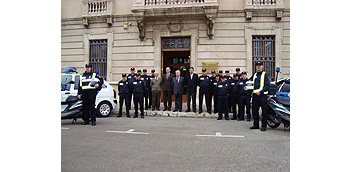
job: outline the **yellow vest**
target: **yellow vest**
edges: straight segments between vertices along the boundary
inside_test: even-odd
[[[90,86],[90,82],[94,80],[95,80],[95,78],[97,74],[95,73],[94,72],[91,79],[85,79],[87,78],[83,79],[81,74],[80,77],[80,85],[82,88],[83,89],[95,89],[95,87]]]
[[[256,93],[261,91],[264,87],[264,83],[265,71],[263,71],[260,79],[260,85],[259,89],[257,89],[253,90],[253,93]],[[253,85],[255,82],[255,80],[257,76],[257,73],[255,73],[253,79]],[[262,94],[268,94],[268,91],[267,91]]]

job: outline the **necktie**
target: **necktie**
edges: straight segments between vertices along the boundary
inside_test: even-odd
[[[191,81],[193,77],[193,76],[191,73]]]
[[[167,73],[167,80],[169,77],[169,73]]]
[[[177,83],[179,83],[179,77],[177,77]]]

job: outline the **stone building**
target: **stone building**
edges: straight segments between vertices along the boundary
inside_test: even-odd
[[[152,69],[163,72],[168,65],[173,71],[180,69],[183,75],[187,74],[189,66],[194,66],[197,73],[201,73],[201,68],[207,68],[209,73],[213,70],[230,70],[230,74],[235,73],[235,67],[240,67],[242,71],[246,71],[251,75],[255,69],[253,65],[255,61],[260,60],[265,63],[265,69],[271,77],[275,76],[275,67],[281,67],[280,77],[290,76],[290,0],[82,0],[62,0],[61,19],[61,67],[76,67],[80,73],[84,71],[84,64],[91,62],[94,66],[107,81],[113,84],[119,81],[122,73],[129,73],[132,66],[138,69],[147,69],[149,74]]]

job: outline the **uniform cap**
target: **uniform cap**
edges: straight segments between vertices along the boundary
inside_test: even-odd
[[[216,77],[220,77],[220,74],[218,73],[217,72]]]
[[[138,71],[137,69],[137,72],[141,72],[140,68]]]
[[[225,73],[229,73],[229,70],[225,70]]]
[[[122,75],[122,77],[126,77],[127,76],[124,72]]]
[[[240,71],[240,68],[238,67],[237,66],[236,71]]]
[[[236,73],[237,74],[233,74],[233,77],[236,77],[240,76]]]
[[[147,72],[147,69],[143,69],[143,72]]]
[[[211,73],[216,73],[215,70],[212,70]]]
[[[226,78],[226,76],[225,75],[221,75],[220,78]]]
[[[264,64],[260,61],[258,61],[255,63],[257,67],[257,65],[262,65]]]
[[[87,67],[92,67],[92,64],[88,63],[84,66]]]
[[[150,71],[153,73],[156,71],[153,69]]]
[[[205,72],[206,70],[207,69],[202,69],[202,72]]]
[[[221,70],[219,70],[219,73],[223,73],[223,71]]]
[[[248,74],[244,71],[242,72],[240,73],[242,74]]]
[[[130,70],[133,71],[131,70],[135,70],[135,68],[133,66]]]
[[[138,73],[134,75],[139,76],[141,75]]]

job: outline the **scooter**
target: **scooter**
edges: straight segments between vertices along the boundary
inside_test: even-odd
[[[61,111],[61,119],[73,119],[72,122],[72,124],[76,124],[77,118],[82,118],[84,114],[83,108],[83,104],[82,100],[80,100],[79,101],[78,96],[68,96],[65,101],[66,102],[61,102],[61,105],[67,105],[64,110]],[[90,84],[92,87],[100,81],[98,81],[94,80],[90,82]]]
[[[82,100],[80,100],[79,101],[78,96],[68,96],[65,102],[61,102],[61,105],[67,105],[65,109],[62,111],[61,112],[61,119],[72,119],[72,124],[76,124],[77,118],[82,118],[84,113],[83,110],[83,105]]]
[[[286,131],[290,126],[290,101],[291,100],[280,97],[276,97],[275,95],[277,91],[277,76],[275,84],[271,84],[271,87],[269,91],[268,102],[268,107],[269,105],[268,111],[268,115],[267,124],[272,128],[277,128],[282,122],[284,125],[284,130]],[[280,70],[280,68],[277,68],[276,70],[277,74]]]

